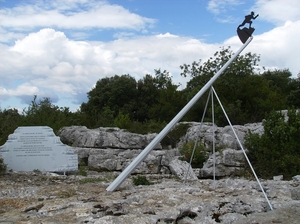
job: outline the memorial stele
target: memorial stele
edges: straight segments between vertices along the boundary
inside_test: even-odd
[[[8,139],[4,145],[0,146],[0,157],[2,157],[4,162],[7,166],[7,170],[20,171],[32,171],[37,170],[49,172],[59,172],[78,171],[78,155],[74,153],[71,147],[62,143],[59,138],[54,134],[53,129],[47,126],[23,126],[16,129],[13,134],[9,135]]]

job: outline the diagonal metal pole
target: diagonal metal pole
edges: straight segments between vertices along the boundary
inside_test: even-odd
[[[251,35],[248,39],[241,47],[226,63],[201,89],[186,105],[169,123],[149,144],[124,170],[106,189],[108,191],[114,191],[117,187],[121,185],[122,183],[131,173],[148,155],[156,145],[160,143],[160,142],[170,131],[176,123],[178,123],[181,119],[190,109],[200,98],[212,85],[219,77],[224,71],[237,57],[246,47],[252,40],[253,38]]]
[[[260,188],[263,193],[266,200],[269,206],[270,210],[273,210],[272,206],[261,184],[256,174],[256,173],[253,168],[249,159],[235,131],[227,114],[216,92],[212,86],[213,94],[211,95],[215,95],[217,100],[218,100],[219,104],[220,105],[225,116],[232,130],[239,145],[240,146],[248,164],[250,167],[252,172],[255,177],[255,178],[258,183]]]

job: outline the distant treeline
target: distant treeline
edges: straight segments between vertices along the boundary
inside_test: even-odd
[[[45,125],[51,127],[56,133],[62,126],[79,125],[95,128],[102,126],[115,126],[139,133],[159,132],[185,105],[229,59],[234,54],[229,48],[223,48],[215,53],[213,57],[202,63],[202,61],[181,65],[181,75],[190,79],[185,88],[180,88],[179,84],[174,84],[168,71],[159,69],[154,70],[154,75],[146,74],[142,79],[138,80],[128,74],[99,79],[93,89],[87,93],[88,101],[81,104],[79,111],[71,112],[68,107],[59,107],[53,104],[49,97],[37,102],[37,96],[33,96],[32,102],[20,115],[16,109],[6,109],[0,108],[0,145],[4,144],[8,136],[19,126]],[[233,124],[242,124],[262,121],[271,111],[292,108],[300,108],[300,78],[294,78],[288,69],[257,71],[260,58],[257,54],[247,53],[238,57],[213,85],[225,109]],[[182,121],[200,121],[208,95],[207,92],[184,117]],[[219,105],[215,103],[214,111],[216,124],[220,126],[228,124]],[[211,109],[207,110],[205,121],[211,121]]]

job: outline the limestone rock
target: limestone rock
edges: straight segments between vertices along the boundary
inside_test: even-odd
[[[273,176],[273,180],[278,181],[283,180],[283,175],[279,175],[277,176]]]
[[[296,188],[292,188],[291,191],[291,196],[293,200],[300,200],[300,187],[294,187]]]
[[[88,166],[93,169],[97,170],[114,171],[123,171],[132,161],[135,158],[140,154],[142,150],[135,150],[113,149],[89,149],[88,158]],[[168,173],[167,171],[169,168],[169,164],[175,155],[177,156],[181,155],[177,149],[172,149],[170,150],[155,150],[151,151],[149,155],[145,159],[145,160],[141,162],[133,172],[133,174],[151,174]],[[77,149],[77,153],[81,151]]]
[[[245,165],[245,158],[243,152],[240,150],[227,149],[229,148],[222,150],[221,152],[217,151],[216,153],[211,155],[205,163],[202,169],[200,169],[199,176],[201,178],[209,178],[214,176],[214,169],[215,171],[215,176],[217,177],[221,177],[234,175],[240,171]]]
[[[215,143],[217,147],[237,149],[241,149],[232,130],[231,126],[220,127],[214,126],[213,128],[211,123],[203,123],[200,132],[200,140],[206,145],[211,145],[213,141],[212,140],[212,133],[215,129]],[[250,132],[259,134],[259,135],[263,134],[264,129],[262,123],[257,123],[247,124],[243,126],[239,125],[232,125],[242,145],[244,143],[244,139],[249,130]],[[200,123],[194,122],[189,122],[191,126],[187,131],[186,135],[183,137],[179,143],[179,146],[184,144],[188,142],[194,142],[199,134]]]
[[[175,158],[170,162],[169,167],[172,173],[181,179],[184,180],[187,172],[189,169],[188,177],[187,175],[187,180],[196,180],[198,179],[190,165],[190,164],[185,161],[180,160],[177,158]]]
[[[297,182],[300,182],[300,175],[295,175],[297,176],[292,177],[293,180]]]
[[[122,129],[116,128],[114,127],[110,128],[110,127],[106,128],[102,127],[94,129],[89,129],[84,126],[72,126],[68,127],[64,127],[59,130],[58,134],[63,142],[70,144],[75,147],[100,148],[107,148],[130,149],[140,149],[144,148],[155,138],[156,134],[150,134],[144,135],[133,133],[128,132]],[[155,149],[162,149],[160,144],[155,147]]]
[[[92,168],[97,170],[120,171],[124,170],[154,138],[157,134],[142,135],[128,132],[118,128],[106,128],[88,129],[82,126],[72,126],[60,129],[59,134],[63,142],[67,142],[73,146],[73,150],[78,154],[79,163],[84,163]],[[215,132],[214,141],[217,148],[221,148],[221,152],[216,152],[216,176],[223,177],[233,175],[237,175],[245,164],[245,159],[234,134],[230,126],[222,127],[212,126],[212,123],[203,123],[200,134],[200,140],[209,148],[213,143],[212,135],[213,129]],[[189,124],[190,128],[187,131],[185,135],[181,138],[176,150],[162,150],[160,143],[132,173],[141,174],[155,174],[160,173],[167,174],[171,172],[170,163],[176,156],[180,156],[179,149],[188,142],[194,142],[199,132],[200,123],[194,122],[183,122]],[[237,125],[233,126],[237,136],[243,145],[244,139],[247,132],[262,134],[263,130],[262,123],[253,123],[255,124]],[[202,178],[211,177],[213,174],[213,161],[211,156],[197,175]]]

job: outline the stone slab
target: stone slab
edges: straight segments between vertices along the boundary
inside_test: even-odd
[[[8,139],[4,145],[0,146],[0,157],[3,158],[8,170],[21,171],[31,171],[36,170],[52,172],[59,172],[74,171],[78,170],[78,155],[74,153],[71,147],[63,144],[58,137],[54,134],[53,129],[47,126],[25,126],[23,127],[18,127],[13,134],[9,135]]]

